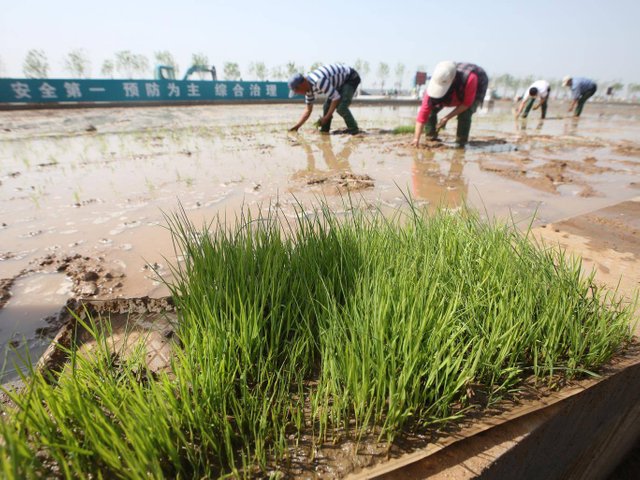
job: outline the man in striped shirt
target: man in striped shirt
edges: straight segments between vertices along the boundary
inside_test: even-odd
[[[321,132],[329,133],[333,114],[336,111],[345,121],[347,128],[347,133],[354,134],[359,133],[359,127],[349,109],[350,104],[360,82],[360,78],[356,70],[348,66],[340,64],[330,64],[322,66],[305,76],[299,73],[295,74],[289,81],[289,87],[294,93],[305,96],[305,102],[306,108],[298,122],[290,131],[296,131],[308,120],[311,115],[316,94],[321,92],[328,95],[323,107],[323,115],[319,121]]]

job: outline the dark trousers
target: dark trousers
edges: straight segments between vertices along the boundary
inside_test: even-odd
[[[593,86],[585,91],[585,92],[581,94],[577,101],[576,107],[574,112],[575,116],[580,116],[582,112],[584,106],[586,102],[589,98],[595,94],[597,87]]]
[[[463,147],[468,141],[472,120],[472,116],[480,105],[482,104],[482,100],[476,100],[469,108],[457,116],[457,120],[456,143]],[[429,117],[425,126],[425,132],[426,136],[432,138],[432,139],[437,137],[436,127],[438,122],[437,116],[441,108],[439,109],[433,109],[429,116]]]
[[[524,109],[522,113],[522,117],[525,118],[527,117],[529,113],[535,102],[535,98],[530,98],[527,102]],[[547,101],[543,102],[540,107],[541,111],[541,117],[542,119],[546,118],[547,106]]]
[[[337,90],[341,97],[338,105],[336,111],[344,120],[346,124],[348,133],[357,133],[359,129],[358,125],[349,108],[355,93],[360,83],[360,78],[357,72],[354,69],[351,74],[344,84]],[[326,115],[330,107],[331,101],[328,97],[323,106],[323,113]],[[322,126],[321,131],[324,132],[330,132],[331,118],[327,123]]]

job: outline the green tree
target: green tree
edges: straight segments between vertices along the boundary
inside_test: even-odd
[[[127,78],[133,78],[134,65],[135,61],[134,55],[131,51],[127,50],[115,52],[115,70],[119,72],[122,75]]]
[[[384,86],[387,78],[388,78],[390,71],[389,65],[383,62],[381,62],[378,66],[377,72],[377,76],[380,82],[380,88],[383,92],[384,90]]]
[[[133,78],[135,74],[143,76],[149,72],[149,63],[147,58],[143,55],[139,54],[135,54],[128,50],[124,50],[122,51],[116,52],[115,57],[116,58],[115,67],[118,72],[126,78]]]
[[[367,78],[370,71],[370,66],[369,62],[361,59],[356,59],[355,64],[354,62],[354,67],[361,77],[362,81],[361,85],[359,87],[359,92],[362,88],[362,85]]]
[[[208,57],[202,53],[193,53],[192,56],[192,66],[196,66],[205,69],[209,69],[210,66]],[[207,72],[198,72],[199,77],[201,80],[205,78]]]
[[[47,78],[48,76],[49,64],[46,55],[43,50],[36,49],[32,49],[28,51],[23,64],[23,72],[26,78]]]
[[[370,66],[369,62],[366,61],[361,59],[357,59],[354,64],[354,67],[361,77],[366,77],[370,71]]]
[[[236,81],[241,79],[241,75],[240,69],[238,64],[234,62],[224,62],[224,75],[226,80]]]
[[[142,78],[149,77],[150,65],[147,57],[141,54],[135,55],[134,71]]]
[[[172,54],[168,51],[158,51],[154,53],[154,58],[157,64],[172,67],[174,71],[176,79],[179,77],[179,67]]]
[[[627,85],[627,90],[630,96],[631,95],[634,99],[640,92],[640,83],[631,83]]]
[[[559,79],[551,79],[547,81],[549,81],[550,89],[550,97],[555,99],[559,98],[560,94],[562,91],[562,81]]]
[[[522,88],[522,90],[528,90],[531,84],[535,82],[537,78],[531,75],[530,75],[523,78],[520,83]]]
[[[68,53],[64,60],[64,65],[65,71],[69,72],[72,77],[77,78],[87,78],[90,76],[91,62],[86,51],[83,49],[74,49]]]
[[[209,64],[209,60],[207,56],[205,54],[201,53],[195,53],[193,54],[192,55],[192,65],[195,66],[203,67],[208,68]]]
[[[615,96],[616,92],[620,92],[624,89],[624,85],[622,82],[618,81],[613,81],[609,86],[611,92],[611,96]]]
[[[275,80],[282,80],[286,78],[286,75],[284,71],[282,66],[277,66],[272,68],[271,73],[271,77]]]
[[[309,71],[311,71],[315,70],[325,64],[322,62],[315,62],[313,63],[312,63],[309,69]]]
[[[103,62],[101,69],[101,72],[102,76],[109,78],[113,78],[115,68],[114,63],[112,60],[108,59]]]
[[[287,79],[288,78],[297,73],[301,73],[304,69],[303,67],[296,64],[296,63],[292,61],[287,63],[285,66],[285,71]]]
[[[496,88],[502,87],[502,92],[501,96],[504,97],[511,98],[515,96],[517,92],[518,86],[518,80],[509,74],[503,74],[496,77],[494,81]]]
[[[249,64],[249,74],[261,81],[266,81],[268,74],[268,70],[264,62],[253,62]]]
[[[404,64],[402,63],[397,63],[395,67],[396,83],[396,88],[401,91],[404,78],[404,76],[406,68]]]

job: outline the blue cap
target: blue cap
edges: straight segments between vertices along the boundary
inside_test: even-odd
[[[298,73],[296,73],[289,79],[288,84],[288,85],[291,90],[295,90],[297,88],[301,85],[305,78],[302,74]]]

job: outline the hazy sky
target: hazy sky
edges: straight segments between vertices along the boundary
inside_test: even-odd
[[[43,49],[49,60],[51,78],[69,76],[63,69],[64,56],[72,49],[84,48],[92,60],[92,74],[98,76],[104,60],[123,49],[146,55],[153,66],[153,52],[169,49],[183,70],[189,67],[192,53],[203,52],[221,73],[224,61],[238,62],[245,78],[250,61],[263,61],[270,67],[293,61],[306,67],[315,62],[367,60],[372,67],[368,77],[374,77],[379,62],[389,63],[392,72],[399,61],[412,74],[419,64],[430,71],[439,60],[469,61],[483,66],[491,76],[508,73],[518,76],[532,75],[543,78],[560,78],[568,74],[606,80],[640,83],[640,0],[531,0],[456,1],[408,0],[385,1],[318,0],[314,1],[126,0],[93,1],[87,0],[0,0],[0,75],[22,77],[22,65],[27,51],[32,48]],[[372,84],[378,80],[370,78],[363,83]]]

